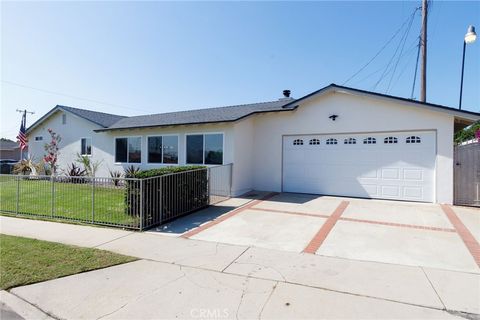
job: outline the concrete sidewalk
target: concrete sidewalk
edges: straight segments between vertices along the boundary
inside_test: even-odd
[[[301,253],[280,251],[170,237],[152,233],[142,233],[6,217],[0,216],[0,233],[89,247],[94,247],[145,259],[136,262],[13,289],[11,292],[49,314],[59,318],[136,318],[140,319],[163,318],[281,318],[450,318],[460,315],[472,317],[480,313],[480,274],[353,260]]]

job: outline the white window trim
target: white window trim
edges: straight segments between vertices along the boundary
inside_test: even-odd
[[[220,165],[218,164],[205,164],[205,135],[220,134],[222,134],[222,164],[219,164],[224,166],[225,162],[225,133],[223,132],[199,132],[197,133],[186,133],[184,139],[184,146],[185,164],[188,165],[195,165],[214,166],[218,166]],[[203,135],[203,143],[202,162],[201,164],[195,163],[188,163],[187,160],[187,137],[193,135]]]
[[[113,153],[114,160],[114,164],[128,164],[139,165],[143,164],[143,136],[140,136],[137,135],[133,136],[122,136],[114,137],[113,141],[114,147],[114,155]],[[128,152],[129,154],[128,145],[128,138],[140,138],[140,145],[141,157],[140,162],[128,162]],[[118,139],[122,139],[125,138],[127,139],[127,162],[119,162],[115,161],[116,155],[116,140]]]
[[[80,137],[80,152],[79,152],[81,156],[86,156],[91,157],[93,153],[93,141],[92,137]],[[91,154],[83,154],[81,148],[82,150],[82,139],[90,139]]]
[[[145,143],[146,145],[146,164],[149,165],[167,165],[178,166],[180,162],[180,141],[179,134],[173,133],[175,134],[162,134],[148,135],[147,134]],[[163,160],[163,137],[167,137],[168,136],[176,136],[177,138],[177,162],[175,163],[164,163]],[[148,138],[150,137],[162,137],[162,154],[161,156],[162,162],[149,162],[148,157],[149,153],[149,149]]]

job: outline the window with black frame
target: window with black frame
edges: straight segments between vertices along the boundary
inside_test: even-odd
[[[141,137],[130,137],[126,138],[115,138],[115,162],[122,163],[141,163]]]
[[[223,164],[223,134],[205,134],[205,141],[204,164],[215,165],[219,165]]]
[[[198,164],[215,165],[219,165],[223,164],[223,134],[195,134],[191,135],[187,135],[186,142],[186,159],[187,164]]]
[[[147,138],[148,144],[148,163],[178,164],[178,136],[174,135],[175,136],[152,136]]]
[[[178,136],[163,136],[163,153],[162,157],[163,163],[168,164],[177,164],[178,162]]]
[[[91,138],[82,138],[81,141],[81,155],[91,155],[92,153]]]
[[[148,149],[148,163],[162,163],[162,147],[163,149],[162,140],[162,136],[156,136],[152,137],[148,137],[147,141]]]

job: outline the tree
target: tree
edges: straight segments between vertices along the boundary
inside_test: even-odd
[[[46,164],[50,167],[51,175],[55,175],[58,167],[57,163],[59,152],[58,153],[59,148],[58,146],[61,140],[61,137],[51,129],[47,129],[51,137],[51,139],[50,143],[45,144],[44,148],[46,152],[46,154],[43,159]]]

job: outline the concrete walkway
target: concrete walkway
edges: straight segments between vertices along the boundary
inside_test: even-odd
[[[436,319],[466,317],[471,318],[480,317],[480,275],[476,273],[460,272],[438,269],[353,260],[323,256],[316,254],[289,252],[165,236],[155,233],[142,233],[6,217],[0,216],[0,233],[102,249],[137,257],[143,260],[122,265],[12,289],[11,293],[55,318],[110,318],[114,319],[127,318],[143,319],[164,318],[247,318],[397,318]]]

